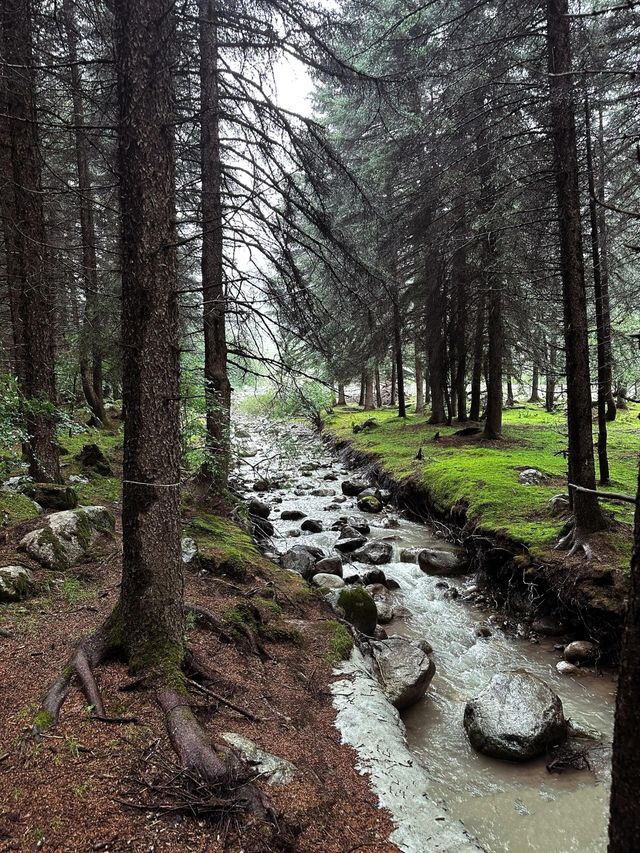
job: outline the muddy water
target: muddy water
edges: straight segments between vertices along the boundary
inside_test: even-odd
[[[612,737],[614,689],[612,677],[589,673],[578,677],[559,676],[554,667],[561,655],[550,640],[536,644],[501,629],[499,620],[473,603],[473,596],[464,594],[472,578],[446,579],[449,586],[458,588],[461,597],[455,599],[414,564],[394,562],[383,567],[386,574],[399,582],[397,601],[408,613],[387,627],[387,632],[426,639],[432,644],[437,671],[426,698],[403,714],[410,749],[427,769],[430,781],[428,795],[460,820],[486,851],[493,853],[535,851],[539,853],[605,852],[608,793],[608,763],[603,750],[603,769],[595,774],[585,770],[549,775],[542,760],[520,765],[489,759],[470,749],[461,721],[466,700],[487,684],[494,672],[521,668],[546,680],[562,699],[566,715],[581,725],[601,732],[607,742]],[[240,461],[238,472],[244,492],[250,493],[253,482],[263,476],[279,480],[281,485],[262,496],[274,506],[271,518],[276,529],[272,549],[282,553],[297,543],[316,544],[330,551],[339,534],[329,529],[340,515],[359,515],[354,498],[342,499],[341,482],[359,474],[345,469],[339,459],[329,454],[319,438],[304,428],[261,420],[245,425],[246,436],[237,440],[251,455]],[[370,539],[381,538],[393,543],[395,561],[400,549],[443,544],[433,529],[407,520],[391,506],[381,516],[366,516],[371,528]],[[278,517],[283,509],[298,509],[323,523],[325,532],[295,536],[302,522],[283,521]],[[474,633],[479,624],[491,626],[491,637],[479,638]],[[370,568],[354,564],[355,571]],[[319,489],[327,494],[312,494]]]

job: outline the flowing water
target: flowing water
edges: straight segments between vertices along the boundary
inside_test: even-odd
[[[596,775],[587,770],[549,774],[543,760],[516,765],[479,755],[470,747],[462,723],[465,702],[487,684],[495,672],[521,668],[545,680],[562,698],[566,716],[582,726],[601,732],[606,744],[612,737],[615,683],[610,675],[560,676],[554,667],[561,655],[550,639],[537,644],[501,629],[499,619],[472,603],[474,596],[465,594],[473,578],[445,579],[462,594],[453,600],[436,578],[424,574],[416,564],[396,562],[400,549],[442,545],[442,540],[431,527],[408,520],[392,506],[379,516],[367,515],[371,528],[369,539],[381,538],[394,544],[394,562],[383,566],[386,575],[401,584],[395,596],[407,614],[386,627],[388,632],[427,639],[433,647],[437,671],[425,699],[403,713],[409,747],[428,771],[430,797],[447,808],[490,853],[535,851],[539,853],[605,852],[609,782],[607,751],[601,750],[602,770]],[[275,527],[273,549],[282,553],[297,543],[312,544],[331,550],[339,534],[329,529],[339,516],[360,515],[354,498],[342,498],[341,481],[359,476],[328,451],[318,436],[303,427],[260,419],[245,424],[244,438],[237,439],[249,454],[239,461],[240,485],[247,494],[256,480],[266,476],[280,484],[263,496],[273,507],[271,519]],[[297,509],[323,522],[325,532],[292,536],[302,522],[282,521],[279,517],[283,509]],[[479,624],[491,625],[491,636],[482,639],[474,633]],[[327,494],[311,494],[319,489]]]

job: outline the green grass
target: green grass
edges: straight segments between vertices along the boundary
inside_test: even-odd
[[[38,514],[33,502],[23,494],[3,489],[0,493],[0,525],[4,524],[9,525],[16,524],[27,519],[36,517]]]
[[[566,459],[559,452],[567,449],[566,421],[563,414],[550,414],[534,404],[504,412],[504,435],[500,441],[487,442],[474,438],[439,442],[433,440],[437,432],[445,439],[462,426],[445,427],[429,425],[425,416],[411,414],[403,421],[394,410],[386,409],[366,413],[352,408],[337,409],[326,419],[326,428],[337,437],[374,456],[397,482],[411,480],[426,492],[437,511],[446,512],[457,504],[467,506],[467,518],[484,531],[503,534],[526,545],[535,553],[546,552],[556,542],[564,520],[552,517],[548,501],[554,495],[566,491]],[[609,490],[635,495],[640,437],[639,406],[631,406],[628,411],[619,412],[616,421],[609,424],[609,456],[612,482]],[[631,547],[631,530],[627,536],[618,530],[610,539],[621,565],[628,565]],[[551,478],[541,486],[522,485],[518,479],[519,471],[525,468],[536,468]],[[634,510],[630,504],[603,503],[621,523],[631,524]],[[353,434],[352,426],[373,416],[378,425],[369,431]],[[422,446],[423,460],[414,459]]]

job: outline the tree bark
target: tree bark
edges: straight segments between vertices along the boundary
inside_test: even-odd
[[[396,381],[396,370],[397,366],[394,353],[392,350],[392,357],[390,385],[390,405],[395,407],[396,403]]]
[[[359,406],[363,407],[365,400],[365,385],[366,379],[365,372],[362,372],[361,376],[360,389],[359,402]]]
[[[337,406],[346,406],[345,390],[344,383],[339,382],[338,385]]]
[[[416,400],[415,409],[417,413],[423,413],[425,406],[425,384],[423,360],[420,354],[419,345],[416,340],[415,349],[415,371],[416,393]]]
[[[485,438],[496,439],[502,434],[502,411],[503,391],[502,387],[504,335],[502,315],[502,288],[493,280],[490,286],[489,296],[488,337],[489,342],[488,353],[487,397],[486,416],[484,434]]]
[[[605,311],[603,303],[601,262],[595,192],[595,183],[592,148],[591,117],[589,98],[587,93],[585,100],[586,153],[589,197],[590,228],[596,321],[597,349],[597,373],[598,381],[597,396],[598,430],[597,447],[600,485],[609,485],[610,479],[607,445],[607,402],[610,395],[612,382],[610,361],[607,356],[606,338],[611,338],[608,304]]]
[[[602,205],[598,205],[597,214],[599,241],[601,281],[601,299],[603,322],[605,328],[604,345],[604,363],[608,366],[609,378],[609,384],[607,398],[607,421],[614,421],[616,417],[616,405],[614,396],[612,379],[614,366],[613,362],[610,313],[609,287],[608,238],[607,217],[606,208]],[[604,201],[606,192],[603,115],[602,107],[598,108],[599,127],[598,137],[599,135],[598,179],[600,199]]]
[[[18,297],[19,324],[22,336],[22,363],[21,390],[26,403],[26,425],[28,436],[24,446],[30,474],[37,481],[61,481],[56,434],[56,419],[52,409],[56,403],[56,392],[54,368],[54,301],[48,265],[36,107],[35,84],[32,59],[32,31],[31,8],[28,0],[4,0],[1,9],[5,70],[6,102],[11,143],[12,185],[14,189],[15,231],[21,236],[17,242],[20,286]]]
[[[548,364],[546,378],[545,401],[545,408],[547,412],[553,412],[555,404],[556,372],[556,347],[554,343],[550,341],[549,345]]]
[[[613,745],[613,754],[608,853],[627,853],[636,849],[640,835],[640,810],[637,791],[640,774],[640,730],[637,717],[637,692],[640,681],[640,474],[639,474],[634,531],[634,544],[631,566],[630,587],[621,654],[621,663],[617,689],[616,712]]]
[[[95,418],[104,426],[109,426],[109,419],[104,408],[102,374],[102,358],[100,344],[100,320],[98,302],[99,285],[96,254],[96,239],[91,180],[89,168],[88,142],[85,131],[85,113],[77,51],[77,36],[72,0],[63,0],[63,19],[67,42],[73,112],[75,149],[78,180],[79,208],[82,245],[82,270],[85,302],[83,323],[80,335],[80,352],[79,363],[82,386],[86,401]]]
[[[123,569],[120,602],[123,642],[132,670],[152,671],[162,678],[181,664],[183,653],[183,578],[180,556],[180,516],[179,351],[175,237],[174,138],[174,104],[171,72],[174,47],[174,7],[171,0],[114,0],[119,117],[119,155],[123,261],[122,290],[123,398],[125,426],[123,473]]]
[[[471,386],[471,397],[469,415],[470,420],[478,422],[481,416],[481,390],[483,369],[484,351],[485,302],[484,292],[480,297],[477,311],[474,344],[474,355]]]
[[[394,356],[396,367],[397,386],[398,408],[398,416],[402,418],[406,418],[406,404],[404,378],[404,371],[402,345],[399,307],[397,299],[394,299],[393,306],[394,348]]]
[[[540,403],[539,386],[539,367],[537,362],[534,362],[532,370],[532,385],[531,394],[529,398],[528,402],[533,403]]]
[[[219,127],[220,117],[217,22],[217,0],[198,0],[199,20],[201,111],[201,199],[203,232],[201,274],[202,278],[204,333],[204,365],[207,443],[211,476],[218,491],[226,486],[229,469],[229,429],[231,398],[231,386],[228,378],[223,267],[223,238],[222,171]]]
[[[364,387],[365,391],[364,396],[364,411],[375,410],[374,395],[374,378],[372,369],[367,369],[364,374],[365,378]]]
[[[375,382],[375,386],[376,406],[381,409],[382,406],[382,395],[381,388],[380,371],[378,362],[376,362],[375,370],[374,374]]]
[[[570,24],[568,0],[547,0],[547,40],[551,103],[551,120],[560,235],[560,259],[563,295],[565,347],[567,382],[567,404],[569,472],[572,482],[589,489],[595,489],[595,471],[592,436],[592,422],[586,302],[578,177],[578,168],[570,41]],[[578,537],[600,529],[604,522],[596,497],[589,493],[575,492],[573,506],[576,533]]]
[[[445,411],[445,395],[447,367],[447,350],[444,317],[444,307],[445,299],[442,262],[436,263],[429,250],[425,259],[426,288],[427,292],[427,344],[431,406],[431,413],[428,423],[433,424],[445,423],[448,415]]]

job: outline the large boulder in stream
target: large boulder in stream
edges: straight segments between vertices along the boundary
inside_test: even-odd
[[[566,739],[567,723],[565,719],[561,700],[544,682],[523,670],[495,674],[485,689],[476,697],[467,703],[464,714],[464,725],[472,746],[480,752],[496,758],[514,761],[524,761],[543,754]]]
[[[111,537],[115,528],[114,517],[107,508],[100,506],[86,506],[76,510],[53,513],[46,518],[46,525],[27,534],[21,541],[18,547],[43,566],[52,570],[63,571],[80,562],[87,556],[95,542],[102,537]]]
[[[425,693],[435,673],[435,665],[420,642],[399,636],[393,636],[384,640],[371,642],[371,649],[377,668],[380,674],[383,690],[394,706],[400,710],[408,707],[420,700]]]
[[[357,502],[357,506],[361,511],[375,514],[381,512],[383,508],[382,502],[375,496],[370,494],[363,497],[358,497]]]
[[[337,611],[343,614],[345,619],[366,636],[373,636],[376,628],[377,618],[377,608],[373,597],[360,586],[354,585],[341,589],[337,601]]]
[[[364,481],[353,479],[355,480],[347,480],[343,481],[341,488],[344,495],[348,496],[355,497],[368,488],[368,484]]]
[[[376,565],[381,565],[391,562],[393,550],[391,543],[380,541],[371,541],[352,553],[353,560],[358,562]]]
[[[281,556],[281,564],[284,569],[299,573],[304,578],[308,580],[312,577],[316,570],[315,567],[317,562],[325,556],[324,552],[320,549],[313,546],[305,545],[296,545]]]
[[[350,553],[356,550],[365,544],[366,538],[353,528],[347,525],[342,528],[340,535],[334,546],[336,549],[342,553]]]
[[[461,548],[449,548],[445,549],[429,548],[424,548],[418,554],[418,563],[421,570],[430,575],[441,576],[452,576],[464,574],[469,571],[469,555]]]

